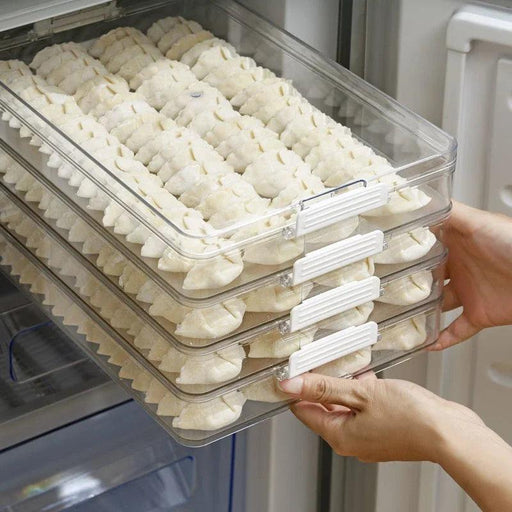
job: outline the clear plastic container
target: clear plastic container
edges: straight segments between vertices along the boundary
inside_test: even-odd
[[[182,296],[170,296],[150,267],[144,267],[135,259],[129,260],[125,251],[80,216],[80,211],[65,203],[51,185],[45,184],[34,169],[27,164],[23,166],[4,153],[0,168],[0,177],[7,195],[11,192],[24,201],[24,216],[32,214],[32,218],[38,217],[91,263],[104,273],[105,277],[147,312],[166,332],[170,333],[178,345],[209,350],[251,337],[255,329],[262,331],[277,323],[282,330],[287,328],[287,315],[321,299],[321,293],[356,280],[362,280],[375,275],[382,279],[409,268],[417,262],[429,259],[443,252],[440,243],[436,241],[447,213],[439,212],[417,222],[392,229],[382,237],[380,232],[370,232],[357,247],[345,247],[343,257],[348,264],[342,269],[314,277],[317,270],[314,262],[300,267],[297,261],[293,269],[284,270],[248,285],[207,299],[190,300]],[[300,272],[314,278],[293,287],[294,278]],[[374,257],[360,259],[372,253],[382,241],[387,249]],[[341,259],[338,253],[332,254],[324,248],[323,259]],[[214,313],[217,320],[216,326],[206,320]]]
[[[449,136],[405,109],[349,72],[325,59],[304,45],[233,2],[195,2],[155,6],[150,2],[125,7],[122,17],[97,23],[84,22],[84,27],[49,35],[40,41],[6,41],[6,49],[0,52],[0,58],[21,58],[29,62],[42,46],[69,40],[87,41],[117,26],[127,25],[146,30],[156,20],[170,14],[180,14],[197,19],[204,27],[233,44],[242,54],[252,55],[259,64],[286,78],[291,79],[305,99],[351,130],[353,137],[387,160],[390,174],[397,175],[397,179],[376,179],[370,176],[342,183],[305,199],[298,199],[285,206],[264,210],[248,219],[237,220],[222,227],[201,224],[201,228],[185,228],[171,220],[138,189],[134,191],[115,174],[74,142],[67,135],[11,90],[9,86],[0,83],[1,139],[25,158],[69,199],[128,251],[158,272],[158,265],[166,266],[162,259],[172,259],[173,269],[180,268],[180,272],[164,272],[160,275],[168,288],[191,298],[207,298],[287,269],[296,261],[317,256],[320,263],[325,261],[317,251],[321,246],[344,252],[331,244],[350,237],[379,230],[387,231],[449,209],[450,187],[455,158],[455,142]],[[415,207],[406,207],[396,214],[391,206],[408,194],[421,199]],[[209,280],[193,278],[212,266],[219,270]],[[106,205],[118,215],[115,221],[107,220]],[[94,191],[92,199],[80,186],[84,184]],[[126,226],[139,237],[123,235]],[[65,168],[65,172],[55,173],[56,166]]]
[[[14,238],[4,228],[0,228],[1,270],[35,298],[48,311],[52,310],[56,323],[117,382],[123,386],[169,434],[182,444],[196,446],[207,444],[285,410],[290,401],[276,389],[276,376],[294,375],[298,368],[304,370],[300,359],[290,360],[253,376],[235,390],[213,398],[204,398],[199,402],[196,397],[176,392],[171,385],[125,347],[117,332],[57,279]],[[409,358],[413,353],[436,341],[439,332],[440,302],[439,298],[378,326],[370,321],[358,330],[364,335],[357,352],[351,351],[334,361],[328,361],[315,370],[332,375],[351,376],[375,367],[379,370]],[[404,335],[412,329],[422,334],[412,343],[410,335]],[[55,312],[55,303],[61,311]]]
[[[71,290],[119,333],[134,350],[178,389],[191,395],[208,396],[236,388],[248,378],[276,365],[307,345],[317,347],[328,338],[338,344],[337,333],[347,328],[361,325],[367,321],[380,322],[393,318],[415,307],[438,297],[441,293],[445,252],[441,245],[425,259],[406,268],[384,265],[387,273],[380,278],[372,276],[319,293],[297,306],[279,320],[270,321],[247,333],[240,343],[236,338],[228,345],[223,345],[214,352],[206,352],[179,343],[171,332],[165,330],[131,299],[117,289],[104,275],[29,211],[6,191],[2,197],[0,190],[0,203],[4,212],[4,223],[12,234],[21,242]],[[209,326],[219,318],[203,318],[204,326]],[[63,311],[57,307],[56,312]]]

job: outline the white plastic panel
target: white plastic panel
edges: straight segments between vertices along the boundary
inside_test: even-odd
[[[364,348],[376,343],[378,334],[378,325],[374,322],[369,322],[360,326],[347,328],[324,338],[320,341],[310,344],[291,355],[289,359],[287,378],[291,378]]]
[[[323,274],[333,271],[351,263],[355,262],[383,251],[384,235],[382,231],[378,230],[364,235],[357,235],[330,245],[307,254],[305,257],[296,261],[293,266],[292,285],[299,284]]]
[[[309,298],[293,308],[290,313],[290,332],[294,332],[301,329],[321,321],[334,315],[375,299],[380,296],[380,278],[373,276],[360,281],[355,281]]]
[[[387,203],[388,195],[388,187],[384,184],[373,184],[343,193],[338,196],[328,201],[319,201],[310,205],[306,200],[304,209],[297,214],[296,232],[296,236],[301,236],[321,229],[333,224],[376,208]]]

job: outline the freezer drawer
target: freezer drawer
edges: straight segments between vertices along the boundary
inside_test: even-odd
[[[178,445],[133,402],[128,402],[46,435],[0,454],[0,510],[7,512],[72,511],[95,512],[116,510],[133,511],[143,510],[195,512],[201,510],[224,512],[228,510],[235,483],[232,476],[236,443],[232,437],[206,448],[191,450]]]
[[[127,396],[67,337],[24,295],[7,280],[0,275],[0,422],[2,433],[0,440],[0,450],[4,449],[116,404],[127,400]]]

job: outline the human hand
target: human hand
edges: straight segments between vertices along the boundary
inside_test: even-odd
[[[443,311],[449,311],[462,306],[463,310],[460,316],[442,332],[437,343],[428,350],[440,350],[461,342],[473,336],[483,329],[488,327],[512,324],[512,219],[504,216],[478,210],[459,203],[454,203],[452,214],[444,230],[443,236],[445,244],[449,250],[447,266],[447,277],[450,281],[444,289]]]
[[[443,456],[450,439],[459,436],[461,430],[467,433],[473,429],[485,427],[479,417],[470,410],[458,404],[447,401],[419,386],[407,381],[384,379],[378,380],[372,373],[355,380],[341,379],[309,373],[280,383],[281,389],[291,395],[302,400],[291,407],[296,417],[324,439],[338,455],[355,456],[366,462],[428,460],[438,463]]]

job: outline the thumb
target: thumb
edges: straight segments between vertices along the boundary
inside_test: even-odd
[[[481,329],[472,324],[466,315],[463,312],[458,318],[449,325],[446,329],[442,331],[437,342],[433,346],[429,347],[429,350],[435,351],[444,349],[462,342],[477,334]]]
[[[343,378],[337,378],[311,373],[307,373],[300,376],[280,382],[279,385],[284,392],[306,401],[327,404],[336,404],[345,406],[351,409],[361,410],[366,402],[366,384],[364,380],[360,381]]]

